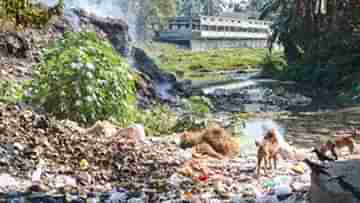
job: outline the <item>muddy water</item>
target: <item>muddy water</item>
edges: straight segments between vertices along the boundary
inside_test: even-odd
[[[240,128],[236,132],[244,148],[254,148],[254,141],[264,134],[264,129],[275,128],[279,131],[283,139],[293,144],[298,147],[310,147],[318,145],[319,142],[332,136],[334,130],[345,129],[349,128],[349,122],[355,118],[345,119],[336,119],[336,113],[330,114],[328,112],[336,112],[336,105],[335,101],[331,95],[315,92],[312,88],[304,87],[293,82],[284,82],[266,78],[262,78],[259,72],[251,73],[230,73],[222,80],[193,81],[193,86],[194,92],[210,98],[215,107],[215,115],[220,115],[225,113],[232,114],[242,112],[251,113],[255,114],[254,118],[246,121],[243,126],[230,126],[233,128]],[[207,78],[215,73],[202,73]],[[265,119],[258,115],[264,114],[269,115]],[[279,117],[274,114],[285,114]],[[356,118],[360,119],[360,115]]]
[[[272,111],[270,112],[288,110],[292,108],[298,108],[307,106],[312,103],[312,98],[304,95],[295,84],[268,79],[255,79],[249,78],[248,80],[238,81],[217,85],[210,85],[207,87],[202,88],[202,93],[211,98],[218,110],[233,112],[265,112]]]

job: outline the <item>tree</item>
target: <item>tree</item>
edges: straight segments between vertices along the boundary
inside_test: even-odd
[[[149,7],[146,15],[145,16],[145,20],[147,24],[151,26],[152,29],[156,32],[163,29],[169,18],[176,16],[176,0],[165,0],[167,1],[161,0],[150,0],[149,5]]]
[[[359,77],[355,77],[354,71],[360,73],[355,67],[360,64],[358,61],[360,50],[360,38],[359,34],[360,26],[360,2],[357,0],[341,1],[335,0],[317,0],[313,1],[301,0],[270,0],[262,10],[261,20],[270,17],[274,17],[273,32],[272,41],[278,40],[284,47],[286,57],[289,63],[297,66],[290,66],[289,69],[297,70],[297,74],[307,74],[296,78],[314,82],[329,88],[337,88],[340,86],[344,87],[348,84],[359,83]]]
[[[181,1],[183,0],[178,0],[178,4],[179,6],[178,11],[178,15],[183,16],[188,16],[209,15],[211,16],[221,14],[219,13],[224,12],[227,7],[227,3],[225,1],[219,0],[189,0]]]

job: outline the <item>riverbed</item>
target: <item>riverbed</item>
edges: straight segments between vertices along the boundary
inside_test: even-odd
[[[250,72],[232,71],[194,73],[194,77],[191,90],[196,95],[200,95],[210,98],[215,108],[213,113],[218,119],[226,121],[233,118],[231,115],[242,113],[251,115],[242,126],[228,126],[232,129],[237,128],[241,128],[240,133],[234,133],[242,136],[242,142],[246,144],[253,144],[254,138],[258,137],[262,132],[265,126],[270,127],[275,127],[281,130],[285,140],[297,147],[312,147],[335,135],[339,131],[347,130],[351,127],[360,128],[360,107],[343,107],[338,104],[334,95],[322,90],[320,90],[290,81],[279,81],[263,76],[260,70],[255,70]],[[237,122],[232,125],[239,125]]]

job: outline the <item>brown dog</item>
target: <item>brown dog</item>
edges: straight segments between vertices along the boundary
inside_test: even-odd
[[[189,147],[193,147],[193,150],[201,154],[205,154],[213,157],[221,159],[225,157],[232,157],[238,153],[240,149],[239,145],[224,128],[214,125],[216,126],[211,126],[204,130],[199,132],[184,132],[181,136],[181,146],[184,148]]]
[[[257,175],[259,178],[260,174],[260,170],[262,162],[264,161],[264,173],[267,174],[267,170],[266,169],[269,164],[269,169],[276,169],[277,167],[277,163],[278,157],[280,150],[280,146],[274,129],[272,129],[265,135],[262,144],[257,141],[255,141],[256,146],[258,147],[257,156],[258,161],[257,162]],[[271,162],[271,161],[273,161],[273,166]]]
[[[338,159],[338,155],[337,154],[336,149],[340,149],[346,147],[348,148],[350,154],[353,154],[355,149],[356,144],[354,140],[354,137],[357,136],[356,130],[355,129],[352,135],[346,135],[338,136],[334,139],[333,140],[329,140],[324,144],[322,144],[319,151],[325,154],[329,151],[331,151],[332,155],[336,158],[334,159]]]

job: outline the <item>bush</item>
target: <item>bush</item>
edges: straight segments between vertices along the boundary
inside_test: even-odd
[[[136,99],[135,88],[135,81],[128,65],[123,58],[121,58],[109,42],[101,40],[93,32],[75,33],[64,33],[64,38],[55,42],[52,46],[42,52],[42,59],[40,64],[36,68],[36,73],[31,85],[31,101],[43,107],[49,112],[61,118],[67,118],[81,122],[92,122],[113,117],[117,119],[121,124],[127,124],[133,122],[136,118],[136,110],[135,103]]]
[[[262,63],[260,63],[260,66],[265,74],[268,74],[274,77],[281,78],[285,75],[284,74],[287,70],[287,64],[284,58],[283,57],[282,53],[275,53],[271,55],[267,55],[264,59]]]
[[[11,103],[16,103],[22,101],[23,101],[25,93],[23,85],[19,84],[14,81],[2,80],[4,81],[0,81],[0,102]]]
[[[184,110],[186,113],[179,117],[176,124],[173,129],[173,130],[177,132],[181,132],[187,130],[194,130],[201,129],[206,127],[209,121],[213,119],[211,112],[213,108],[213,106],[211,102],[208,98],[204,97],[197,96],[193,96],[188,99],[183,101]]]
[[[201,117],[203,117],[210,113],[212,108],[214,108],[209,98],[208,98],[201,96],[193,96],[188,99],[188,100],[184,102],[185,108],[186,110],[195,114]]]
[[[25,27],[34,25],[38,26],[42,26],[46,24],[50,21],[53,16],[57,16],[62,14],[64,7],[64,0],[59,0],[55,6],[51,8],[47,8],[44,4],[40,3],[36,3],[26,0],[10,0],[6,1],[2,0],[2,3],[0,0],[0,17],[13,22],[17,25]]]
[[[211,109],[213,107],[210,101],[206,97],[193,96],[188,99],[183,101],[183,109],[185,113],[181,115],[177,115],[171,111],[170,106],[158,104],[152,107],[151,109],[139,112],[138,123],[143,123],[147,134],[155,136],[169,135],[175,132],[182,132],[186,130],[190,130],[201,129],[205,128],[210,120],[212,119],[211,114]]]
[[[137,122],[139,123],[143,123],[145,128],[146,134],[154,136],[169,135],[169,134],[173,133],[173,129],[177,122],[178,121],[176,115],[172,112],[171,111],[170,107],[166,105],[157,104],[150,109],[139,112]]]

